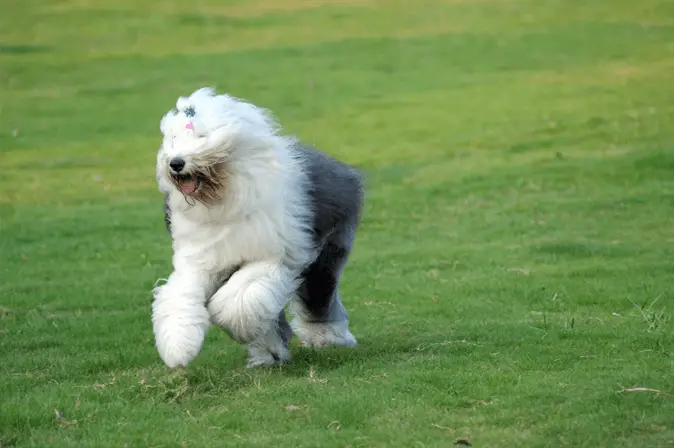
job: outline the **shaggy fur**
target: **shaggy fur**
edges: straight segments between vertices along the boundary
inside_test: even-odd
[[[155,288],[152,319],[157,350],[168,367],[186,366],[199,352],[211,322],[225,330],[235,341],[247,345],[249,355],[248,366],[271,365],[290,360],[288,344],[293,331],[305,346],[318,347],[332,345],[355,346],[356,340],[348,329],[348,317],[338,292],[339,279],[351,249],[361,212],[363,196],[361,175],[353,168],[279,133],[280,127],[267,111],[227,95],[216,95],[212,89],[199,89],[190,96],[179,98],[175,108],[161,119],[162,144],[158,152],[156,170],[159,189],[165,196],[165,220],[173,241],[173,270],[165,284]],[[289,325],[285,316],[286,304],[295,318]]]

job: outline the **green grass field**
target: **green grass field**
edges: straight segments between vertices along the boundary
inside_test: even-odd
[[[0,0],[0,313],[0,447],[276,447],[447,447],[464,438],[475,447],[661,447],[674,445],[674,114],[674,2],[666,0],[391,0],[227,0],[179,1]],[[171,271],[171,249],[154,176],[160,117],[183,95],[207,84],[275,111],[286,130],[367,172],[367,208],[341,290],[359,346],[355,349],[306,350],[293,341],[293,363],[278,369],[245,370],[246,350],[212,328],[200,356],[186,370],[168,371],[156,354],[150,320],[151,286]]]

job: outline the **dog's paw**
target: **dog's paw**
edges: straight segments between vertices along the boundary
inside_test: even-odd
[[[299,338],[302,346],[313,348],[325,348],[331,346],[335,346],[353,347],[357,345],[357,340],[349,330],[347,321],[318,323],[314,322],[310,323],[301,321],[296,319],[291,324],[293,331]]]
[[[155,326],[155,344],[160,357],[168,368],[186,367],[199,353],[204,340],[206,329],[202,326],[197,325],[181,326],[168,322],[164,322]]]
[[[252,368],[264,366],[270,366],[284,364],[290,360],[290,353],[288,349],[282,348],[277,351],[273,351],[268,348],[263,347],[249,346],[248,348],[249,356],[246,367],[248,368]]]
[[[195,345],[178,345],[176,344],[170,345],[165,342],[157,344],[158,353],[166,366],[172,369],[180,367],[185,367],[198,355],[200,346]]]
[[[171,289],[157,288],[153,305],[152,322],[156,347],[161,358],[169,368],[184,367],[198,355],[204,340],[209,325],[207,309],[200,303],[190,303],[174,295]]]

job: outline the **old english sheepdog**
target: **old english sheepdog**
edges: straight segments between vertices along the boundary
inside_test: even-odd
[[[165,196],[165,219],[173,244],[173,271],[164,284],[153,290],[152,320],[157,351],[168,367],[186,366],[199,352],[211,323],[225,330],[233,340],[247,346],[249,367],[278,364],[290,360],[289,341],[293,332],[305,346],[318,348],[332,345],[355,346],[356,340],[349,330],[347,314],[338,292],[340,276],[352,247],[363,204],[363,178],[357,170],[280,133],[280,126],[267,110],[209,88],[201,88],[187,97],[179,97],[175,108],[164,115],[160,123],[163,140],[157,155],[156,175],[159,189]],[[285,314],[286,304],[294,319],[289,325]]]

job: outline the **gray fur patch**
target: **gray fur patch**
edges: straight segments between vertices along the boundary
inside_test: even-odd
[[[166,227],[169,233],[171,233],[171,212],[169,204],[168,196],[167,195],[164,199],[164,219]]]
[[[308,146],[297,145],[294,149],[302,158],[309,178],[309,194],[314,215],[314,236],[317,242],[324,243],[330,234],[347,226],[354,227],[359,222],[363,200],[363,175],[354,168]]]

